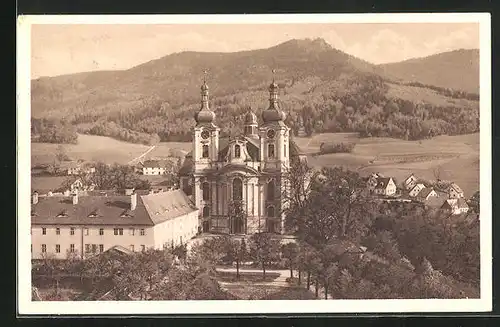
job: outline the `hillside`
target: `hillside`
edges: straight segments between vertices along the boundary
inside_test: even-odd
[[[396,63],[384,64],[377,66],[381,74],[389,78],[407,82],[419,82],[425,84],[460,90],[473,93],[479,93],[479,49],[461,49],[457,50],[433,55],[427,57],[412,59]]]
[[[374,136],[419,139],[444,134],[452,135],[478,132],[479,103],[476,96],[423,85],[403,85],[380,74],[381,68],[333,48],[322,39],[289,40],[271,48],[231,53],[184,52],[172,54],[126,70],[97,72],[40,78],[32,81],[32,100],[33,138],[45,142],[52,137],[55,144],[63,139],[74,140],[75,132],[106,136],[137,143],[153,144],[159,141],[188,141],[191,135],[190,131],[194,123],[193,115],[199,107],[199,90],[204,69],[209,70],[208,79],[212,107],[216,112],[218,125],[224,127],[222,133],[240,132],[243,115],[249,107],[258,114],[268,106],[268,85],[272,78],[272,69],[276,68],[276,80],[280,86],[282,107],[288,113],[287,124],[297,131],[296,121],[301,115],[307,133],[342,132],[359,132],[363,136]],[[45,121],[49,118],[58,121],[63,120],[61,124]]]
[[[43,77],[32,81],[32,116],[37,117],[61,117],[90,110],[95,111],[108,109],[115,110],[131,107],[144,101],[155,101],[168,102],[169,106],[175,107],[186,103],[199,102],[199,89],[204,69],[208,70],[212,98],[239,93],[245,90],[265,90],[272,77],[271,69],[276,68],[276,78],[284,83],[291,83],[312,76],[327,80],[333,80],[342,73],[373,71],[374,67],[368,63],[332,48],[322,39],[315,40],[292,40],[267,49],[244,51],[232,53],[184,52],[169,55],[126,70],[83,73],[53,77]]]

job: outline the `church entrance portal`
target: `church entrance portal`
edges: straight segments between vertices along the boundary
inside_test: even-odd
[[[244,225],[242,220],[240,219],[234,219],[233,222],[232,226],[232,230],[231,233],[234,234],[240,234],[244,233]]]
[[[210,226],[209,221],[204,221],[203,224],[203,232],[209,232]]]

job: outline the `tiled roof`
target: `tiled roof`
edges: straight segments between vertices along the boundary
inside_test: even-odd
[[[380,178],[380,176],[377,180],[377,184],[376,188],[379,189],[385,189],[388,185],[388,184],[391,179],[390,177],[384,177]]]
[[[458,193],[463,193],[462,189],[455,183],[451,183],[453,184],[450,184],[449,188],[452,189],[453,189]]]
[[[171,219],[193,212],[193,211],[198,210],[182,190],[173,190],[175,191],[162,192],[141,196],[142,201],[150,217],[154,224],[158,224]]]
[[[447,208],[446,207],[454,209],[459,208],[467,208],[469,207],[465,200],[463,198],[459,198],[457,199],[448,199],[443,203],[443,207]]]
[[[130,210],[130,196],[121,195],[95,196],[79,196],[78,204],[74,205],[71,197],[45,197],[39,196],[38,203],[31,205],[31,215],[32,224],[43,225],[136,225],[151,226],[197,210],[187,196],[181,190],[175,190],[145,195],[137,195],[137,204],[135,210]]]
[[[38,204],[32,204],[32,224],[59,225],[153,225],[153,221],[150,218],[144,206],[138,197],[137,205],[131,217],[121,217],[130,207],[130,196],[113,196],[79,196],[77,205],[73,205],[71,197],[39,197]],[[92,213],[96,211],[100,212],[98,217],[92,217]],[[65,217],[57,217],[63,212],[67,213]]]
[[[427,187],[423,189],[419,192],[418,197],[423,198],[421,199],[425,199],[433,190],[433,188]]]
[[[168,166],[167,162],[164,160],[147,160],[141,165],[146,168],[163,168]]]

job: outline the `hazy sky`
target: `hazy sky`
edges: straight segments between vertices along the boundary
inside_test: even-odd
[[[399,61],[462,48],[479,48],[479,24],[469,23],[421,23],[357,24],[330,24],[216,25],[32,25],[32,78],[65,74],[86,71],[124,69],[176,52],[187,50],[229,52],[270,47],[293,38],[323,38],[334,47],[357,57],[376,64]]]

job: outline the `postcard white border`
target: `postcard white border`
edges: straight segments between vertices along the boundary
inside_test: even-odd
[[[17,27],[17,192],[18,314],[42,314],[97,315],[118,314],[125,315],[148,314],[228,314],[317,313],[393,313],[416,312],[483,312],[492,310],[492,243],[491,152],[491,25],[489,13],[418,13],[413,14],[290,14],[268,15],[84,15],[69,16],[59,15],[19,16]],[[182,301],[84,302],[41,302],[31,301],[30,225],[29,213],[30,185],[30,137],[31,25],[36,24],[248,24],[333,23],[411,23],[480,23],[480,175],[481,209],[480,232],[481,260],[481,298],[452,300],[435,299],[415,300],[337,300],[321,301],[317,300],[233,301]]]

